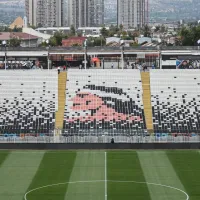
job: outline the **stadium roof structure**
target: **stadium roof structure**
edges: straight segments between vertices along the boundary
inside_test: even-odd
[[[42,33],[31,28],[23,28],[22,32],[25,33],[30,34],[43,39],[44,40],[49,40],[51,36],[52,35]]]
[[[30,34],[19,32],[0,32],[0,41],[6,40],[10,40],[12,38],[17,38],[23,40],[27,40],[38,39],[38,37]]]

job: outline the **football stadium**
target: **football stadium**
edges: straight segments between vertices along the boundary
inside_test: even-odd
[[[72,68],[66,71],[48,70],[0,70],[0,130],[1,134],[0,141],[0,177],[1,181],[0,188],[0,200],[91,200],[95,199],[104,200],[133,200],[200,200],[200,168],[199,133],[200,77],[199,70],[182,70],[176,69],[143,71],[132,69],[89,69],[85,70]]]
[[[200,200],[200,39],[199,0],[37,0],[0,0],[0,189],[0,200]]]

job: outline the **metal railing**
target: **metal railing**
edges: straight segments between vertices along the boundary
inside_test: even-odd
[[[7,51],[51,51],[73,51],[84,51],[84,48],[82,47],[43,47],[6,47],[7,49]],[[158,46],[154,47],[134,46],[132,47],[124,47],[124,51],[141,50],[163,50],[200,50],[199,46]],[[120,48],[120,47],[98,46],[96,47],[88,47],[87,50],[90,51],[112,51],[121,51]],[[0,51],[5,51],[5,47],[0,46]]]
[[[192,136],[176,136],[178,137],[172,136],[164,136],[160,137],[156,136],[108,136],[91,136],[87,135],[89,136],[41,136],[35,137],[31,136],[17,137],[0,137],[0,143],[68,143],[72,144],[79,143],[110,143],[113,138],[115,142],[116,143],[200,143],[200,135]]]

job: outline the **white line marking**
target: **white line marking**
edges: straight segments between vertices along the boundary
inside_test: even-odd
[[[156,183],[144,182],[130,181],[111,181],[113,180],[109,181],[109,182],[122,183],[131,183],[144,184],[158,186],[164,187],[179,191],[180,192],[184,194],[185,194],[186,198],[186,200],[189,200],[190,199],[188,194],[184,191],[178,188],[171,186],[160,184]]]
[[[68,153],[71,154],[69,153],[79,152],[84,153],[88,153],[88,152],[92,154],[93,153],[95,154],[104,152],[106,150],[104,149],[105,150],[95,151],[84,151],[86,150],[81,151],[77,150],[79,151],[73,150],[63,150],[62,152],[62,150],[58,152],[59,151],[53,151],[53,152],[50,150],[34,150],[36,151],[26,149],[26,151],[16,150],[8,150],[9,152],[22,154],[25,153],[23,154],[38,153],[51,153],[49,154],[66,153],[64,154]],[[125,153],[125,154],[134,152],[135,151],[140,151],[140,153],[148,154],[149,152],[150,151],[154,152],[154,150],[148,150],[149,151],[141,150],[121,150],[120,153]],[[181,154],[188,153],[189,151],[196,152],[200,153],[200,151],[198,150],[185,150],[185,152],[180,150],[180,152],[176,150],[177,151],[168,152],[171,154],[176,154],[180,153]],[[159,150],[155,150],[156,153],[165,154],[168,150],[165,151],[165,149],[163,152],[159,152]],[[119,153],[119,151],[114,151],[110,150],[109,153]],[[0,154],[5,152],[2,151],[7,151],[7,149],[2,149],[4,150],[0,150]]]
[[[105,152],[105,200],[107,200],[107,152]]]
[[[157,186],[164,187],[179,191],[179,192],[183,193],[186,197],[186,199],[184,200],[188,200],[190,199],[188,194],[184,191],[178,188],[166,185],[159,184],[155,183],[143,182],[131,181],[127,181],[111,180],[107,180],[107,182],[120,183],[131,183],[142,184],[153,185]],[[29,191],[24,195],[24,199],[27,200],[27,195],[37,190],[49,187],[51,187],[60,185],[69,184],[86,183],[92,183],[105,182],[105,180],[94,180],[92,181],[80,181],[68,182],[60,183],[49,185],[44,186],[33,189]]]

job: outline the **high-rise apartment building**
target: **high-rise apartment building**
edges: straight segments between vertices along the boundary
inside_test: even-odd
[[[100,26],[104,24],[104,0],[67,0],[67,14],[66,19],[67,17],[67,22],[68,26],[73,25],[77,28],[78,27],[93,27]]]
[[[104,23],[104,0],[94,0],[94,23],[93,21],[94,25],[95,26],[103,25]]]
[[[25,12],[27,19],[27,21],[29,25],[35,26],[37,25],[37,21],[36,19],[37,13],[36,15],[37,11],[37,0],[25,0]]]
[[[25,0],[26,18],[27,16],[28,24],[30,25],[46,27],[56,27],[65,26],[65,13],[64,9],[66,8],[65,4],[65,0]]]
[[[145,4],[145,0],[118,0],[118,6],[117,4],[118,10],[117,15],[118,27],[121,23],[125,29],[132,28],[139,28],[144,26],[145,24],[145,17],[146,13]]]
[[[104,0],[25,0],[26,17],[29,25],[39,26],[46,27],[51,27],[68,26],[73,25],[77,28],[78,27],[93,27],[100,26],[104,24]]]

